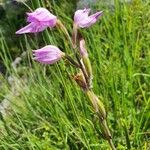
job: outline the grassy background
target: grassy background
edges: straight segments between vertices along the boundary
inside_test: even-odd
[[[47,44],[53,44],[57,45],[65,52],[71,54],[69,43],[65,40],[64,35],[55,29],[53,31],[47,30],[36,35],[24,35],[15,37],[15,43],[12,47],[8,39],[1,30],[0,43],[0,56],[1,60],[7,69],[5,75],[0,74],[0,102],[5,98],[9,100],[11,104],[6,111],[8,115],[1,117],[0,128],[0,149],[9,150],[25,150],[29,149],[34,150],[49,150],[70,149],[74,150],[83,149],[100,150],[98,149],[106,150],[110,148],[107,143],[101,136],[99,124],[96,120],[91,106],[87,98],[77,85],[71,79],[71,75],[77,71],[61,60],[58,64],[45,66],[32,61],[31,50],[41,47]],[[100,3],[96,4],[92,9],[99,10],[104,10],[104,14],[101,20],[90,28],[81,30],[82,35],[85,37],[90,58],[92,63],[94,75],[94,92],[101,97],[107,109],[109,126],[113,134],[113,140],[118,150],[132,149],[133,150],[146,150],[150,149],[149,137],[150,135],[149,124],[150,94],[150,31],[149,17],[150,15],[150,6],[149,1],[135,0],[130,3],[120,3],[116,0],[114,6],[109,7]],[[46,3],[44,1],[32,0],[28,4],[32,9],[43,6],[48,8],[62,20],[71,34],[72,30],[72,17],[76,6],[70,1],[63,1],[54,3],[54,1]],[[22,58],[21,63],[14,70],[11,63],[14,59],[13,49],[18,49],[15,56],[19,56],[22,52],[26,51],[26,53]],[[14,28],[14,22],[11,23]]]

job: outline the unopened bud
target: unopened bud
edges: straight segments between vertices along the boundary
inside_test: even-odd
[[[100,123],[101,125],[102,133],[105,139],[110,140],[112,137],[107,124],[106,119],[106,113],[105,108],[101,100],[95,95],[93,91],[89,90],[87,90],[86,93],[90,100],[95,110],[95,111],[97,114],[99,118]]]
[[[89,57],[88,56],[88,55],[87,51],[85,47],[85,43],[84,39],[81,39],[80,42],[80,52],[82,59],[84,65],[87,73],[88,75],[89,81],[89,85],[91,89],[92,87],[92,81],[93,77],[92,73],[92,69]]]
[[[93,91],[88,90],[87,92],[86,90],[86,93],[90,100],[93,105],[93,106],[95,110],[98,114],[101,120],[107,119],[106,118],[106,113],[104,105],[101,101],[93,92]]]
[[[80,41],[80,53],[82,57],[88,57],[88,55],[87,51],[85,47],[85,41],[86,40],[82,39]]]

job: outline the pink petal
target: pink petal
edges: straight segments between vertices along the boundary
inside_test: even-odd
[[[102,14],[102,11],[98,12],[81,21],[79,25],[81,28],[89,27],[95,23],[99,18]]]
[[[48,45],[44,47],[36,50],[33,50],[34,53],[42,52],[46,51],[45,52],[53,51],[56,52],[60,52],[60,49],[57,47],[53,45]]]
[[[34,33],[43,31],[46,27],[47,26],[38,25],[34,23],[30,23],[30,24],[22,28],[15,33],[17,34],[30,33]]]
[[[57,17],[50,13],[47,9],[43,8],[39,8],[37,9],[33,12],[31,13],[27,13],[27,17],[28,15],[27,20],[29,22],[47,22],[51,21],[56,22],[57,18]]]
[[[95,14],[88,16],[91,18],[99,19],[100,15],[101,17],[103,13],[103,11],[98,11],[100,12],[96,12]]]
[[[16,32],[16,34],[20,34],[32,32],[35,32],[35,28],[34,30],[35,26],[33,23],[30,23],[30,24],[22,28]]]
[[[62,58],[55,58],[51,59],[47,58],[39,59],[41,58],[37,58],[33,59],[41,63],[46,64],[53,64],[61,59]]]

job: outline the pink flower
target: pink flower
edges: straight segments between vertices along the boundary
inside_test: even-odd
[[[48,45],[42,48],[37,50],[33,50],[33,54],[34,58],[33,59],[41,63],[46,64],[52,64],[56,62],[62,58],[64,55],[65,57],[65,53],[63,53],[60,49],[53,45]]]
[[[89,27],[97,21],[102,14],[102,11],[100,11],[92,15],[88,16],[90,12],[90,9],[86,9],[86,8],[82,10],[77,10],[75,13],[74,18],[74,22],[77,26],[82,28]]]
[[[17,31],[16,34],[31,33],[41,32],[42,31],[48,27],[53,27],[55,26],[57,21],[57,17],[50,13],[47,9],[43,8],[39,8],[37,9],[33,12],[29,13],[27,13],[27,22],[28,22],[30,23],[26,26]]]

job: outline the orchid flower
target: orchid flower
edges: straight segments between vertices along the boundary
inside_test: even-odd
[[[57,47],[53,45],[48,45],[40,49],[34,50],[33,51],[33,57],[34,55],[33,59],[43,64],[53,64],[58,61],[64,56],[65,56],[65,53],[64,53]]]
[[[43,8],[39,8],[37,9],[33,12],[29,13],[27,13],[27,22],[28,22],[30,23],[26,26],[17,31],[16,34],[32,33],[35,33],[40,32],[47,28],[48,27],[53,27],[55,26],[57,21],[57,17],[50,13],[47,9]]]
[[[102,14],[102,11],[96,12],[95,14],[88,16],[90,12],[90,9],[85,9],[87,8],[80,10],[78,10],[76,11],[74,17],[74,22],[78,27],[83,28],[89,27],[95,23],[96,23],[96,22]]]

